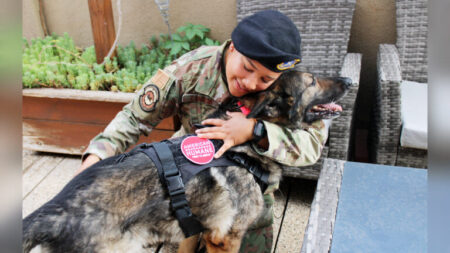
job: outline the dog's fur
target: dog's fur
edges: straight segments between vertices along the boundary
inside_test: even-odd
[[[23,251],[28,252],[37,245],[41,245],[42,249],[51,252],[143,252],[148,245],[155,245],[162,242],[179,243],[184,237],[176,219],[172,214],[167,190],[162,186],[154,163],[142,152],[128,156],[118,164],[114,162],[116,157],[105,159],[90,167],[72,179],[58,195],[28,216],[23,220]],[[250,225],[257,219],[263,207],[263,198],[260,187],[251,174],[241,167],[230,166],[228,167],[213,167],[205,170],[193,177],[186,185],[186,195],[193,213],[202,224],[205,229],[203,236],[208,252],[238,252],[242,236]],[[252,109],[250,116],[292,128],[298,128],[301,121],[311,121],[305,116],[312,105],[339,99],[348,88],[348,80],[315,78],[310,74],[297,71],[292,71],[282,75],[267,92],[251,95],[244,104]],[[257,155],[247,144],[231,148],[235,152],[242,152],[258,160],[270,174],[269,183],[277,182],[281,179],[282,169],[280,165],[266,157]],[[224,118],[225,112],[231,108],[224,104],[211,116]]]

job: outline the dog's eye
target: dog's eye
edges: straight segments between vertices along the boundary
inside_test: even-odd
[[[278,106],[283,103],[283,99],[281,97],[277,97],[268,104],[269,107],[273,107]]]
[[[313,75],[312,79],[312,83],[309,85],[314,86],[316,85],[316,79]]]

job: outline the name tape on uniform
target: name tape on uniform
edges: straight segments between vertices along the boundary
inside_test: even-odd
[[[160,88],[161,90],[166,86],[170,79],[170,75],[165,72],[164,70],[158,69],[157,73],[151,78],[151,83],[154,84]]]

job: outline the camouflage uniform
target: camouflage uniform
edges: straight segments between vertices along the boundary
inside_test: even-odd
[[[128,147],[135,144],[142,133],[146,135],[163,119],[176,114],[181,118],[182,128],[176,134],[192,133],[194,129],[193,125],[205,119],[206,112],[216,107],[230,95],[222,67],[222,58],[230,40],[219,46],[201,47],[182,56],[164,69],[159,71],[136,95],[133,101],[126,105],[103,131],[92,140],[83,157],[90,153],[95,154],[102,159],[124,152]],[[307,128],[295,130],[286,129],[268,122],[264,122],[269,142],[269,150],[260,150],[257,146],[253,147],[259,154],[269,157],[283,164],[294,166],[304,166],[314,164],[320,156],[322,148],[327,136],[324,124],[320,121]],[[272,215],[273,197],[270,193],[277,189],[279,185],[271,185],[265,193],[266,208],[260,219],[252,225],[243,241],[241,252],[270,252],[272,241]]]

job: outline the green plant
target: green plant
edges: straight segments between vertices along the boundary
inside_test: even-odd
[[[199,47],[202,45],[219,45],[219,42],[214,41],[206,36],[211,30],[202,25],[194,25],[188,22],[188,24],[177,29],[177,33],[172,35],[172,40],[168,40],[167,37],[163,37],[167,40],[164,41],[164,48],[168,49],[170,50],[169,55],[173,57],[177,57],[191,50]]]
[[[159,68],[163,68],[181,55],[202,45],[220,45],[220,43],[207,37],[210,29],[200,25],[188,24],[177,29],[177,32],[172,34],[172,38],[167,34],[160,34],[159,38],[152,36],[149,45],[143,44],[139,50],[132,41],[128,46],[117,46],[117,57],[105,60],[103,64],[97,64],[94,46],[83,49],[76,47],[72,38],[66,33],[62,36],[55,35],[32,39],[30,42],[23,38],[23,86],[27,88],[42,87],[70,88],[90,90],[106,90],[132,92],[141,87]]]

